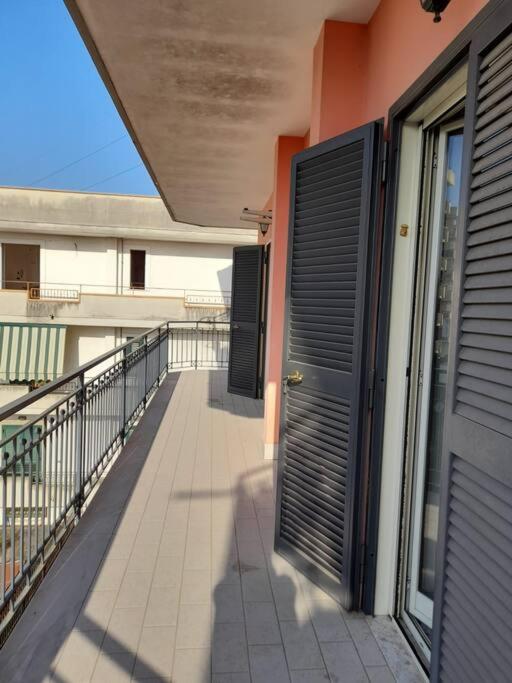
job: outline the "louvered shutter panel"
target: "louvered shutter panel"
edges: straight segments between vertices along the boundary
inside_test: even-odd
[[[230,345],[228,375],[228,392],[254,398],[258,397],[260,343],[261,299],[263,256],[263,246],[256,245],[233,248],[233,258]]]
[[[453,294],[459,303],[453,323],[443,455],[443,466],[432,656],[432,680],[474,683],[512,680],[512,440],[512,31],[491,41],[512,19],[510,5],[487,22],[471,45],[465,129],[463,208],[455,268],[460,275]]]
[[[348,608],[352,606],[354,576],[358,472],[367,394],[368,349],[373,247],[378,186],[377,171],[382,130],[380,124],[371,124],[309,149],[296,156],[292,168],[292,212],[290,217],[285,348],[283,377],[298,370],[304,376],[301,384],[285,384],[282,414],[276,536],[276,548]]]

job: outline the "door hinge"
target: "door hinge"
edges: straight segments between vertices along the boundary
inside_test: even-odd
[[[260,321],[260,333],[263,334],[265,333],[265,323],[264,321]]]
[[[375,377],[376,373],[375,368],[372,368],[369,373],[368,385],[369,387],[368,406],[369,410],[372,410],[374,406],[375,394]]]
[[[383,143],[382,159],[381,176],[381,181],[383,185],[386,182],[387,178],[388,165],[389,147],[389,142],[385,140]]]

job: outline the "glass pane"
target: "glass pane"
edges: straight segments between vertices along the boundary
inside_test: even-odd
[[[440,234],[441,243],[436,303],[434,340],[431,378],[429,423],[428,427],[424,501],[419,582],[419,590],[433,600],[435,576],[435,562],[438,528],[440,474],[447,374],[449,329],[451,321],[454,249],[459,209],[463,132],[454,132],[448,136],[444,195],[445,195],[443,226]]]

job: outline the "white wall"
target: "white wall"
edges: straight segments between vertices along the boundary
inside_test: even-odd
[[[66,335],[64,362],[64,373],[68,372],[106,352],[113,349],[116,345],[121,343],[118,330],[112,327],[101,327],[79,326],[72,325],[67,328]],[[110,360],[97,367],[92,374],[95,375],[105,369],[113,362]]]
[[[167,290],[198,290],[231,291],[232,247],[224,245],[158,242],[147,242],[135,240],[124,240],[122,265],[123,277],[123,288],[129,288],[130,268],[130,249],[141,249],[146,251],[146,288],[151,291],[160,289]],[[158,294],[156,290],[152,293]]]
[[[29,238],[15,233],[1,232],[0,242],[13,243],[39,244],[41,257],[41,282],[49,284],[82,285],[82,292],[106,293],[116,293],[116,283],[122,284],[124,293],[129,294],[130,264],[130,249],[142,249],[146,251],[146,295],[165,296],[183,296],[183,290],[231,291],[231,279],[232,249],[231,245],[135,240],[125,240],[107,237],[30,236]],[[135,294],[140,295],[141,291],[136,289]]]

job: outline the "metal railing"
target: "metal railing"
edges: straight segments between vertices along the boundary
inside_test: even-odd
[[[14,433],[0,441],[0,641],[13,616],[21,610],[70,531],[80,517],[84,504],[108,465],[119,452],[166,373],[176,368],[221,368],[227,365],[230,323],[204,319],[198,323],[167,322],[12,402],[0,410],[0,423],[49,394],[69,387],[69,393],[57,399],[50,407],[25,423]]]
[[[170,329],[170,337],[171,341],[170,348],[169,369],[228,368],[230,329],[229,322],[212,319],[203,319],[196,322],[190,321],[175,323]]]
[[[179,288],[171,288],[148,286],[140,287],[131,287],[124,284],[114,284],[45,282],[36,283],[22,280],[2,280],[1,288],[14,291],[25,291],[29,300],[37,302],[57,302],[80,303],[82,295],[98,295],[166,298],[183,299],[185,307],[202,307],[229,308],[231,304],[231,292],[226,290],[202,290]]]

